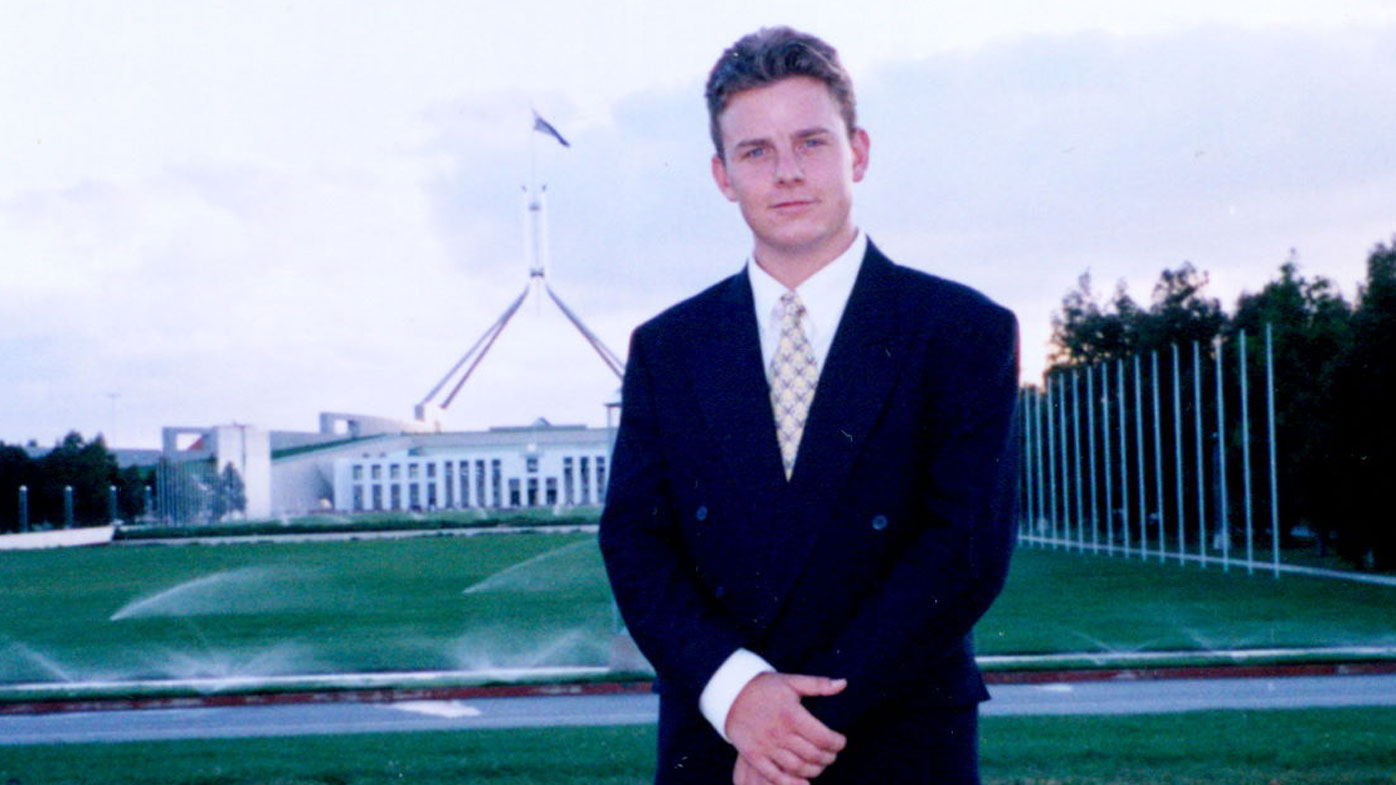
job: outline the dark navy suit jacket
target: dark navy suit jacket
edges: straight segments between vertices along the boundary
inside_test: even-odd
[[[1014,540],[1012,512],[1017,463],[1012,432],[1018,373],[1016,322],[1012,315],[970,288],[892,264],[871,243],[820,376],[790,481],[782,469],[749,281],[743,271],[641,325],[632,337],[623,390],[623,407],[600,538],[614,593],[631,635],[656,669],[661,702],[659,782],[702,782],[731,772],[734,752],[699,715],[698,695],[716,670],[738,646],[757,652],[782,671],[849,679],[841,695],[805,700],[812,713],[856,744],[880,718],[975,703],[988,697],[973,659],[969,632],[1002,588]]]

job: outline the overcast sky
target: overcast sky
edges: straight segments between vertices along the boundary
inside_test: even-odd
[[[245,422],[276,429],[314,429],[320,410],[404,417],[527,283],[520,190],[530,176],[530,144],[549,194],[552,287],[622,356],[632,328],[668,305],[739,269],[751,242],[736,210],[711,185],[702,81],[721,48],[761,24],[789,23],[838,45],[853,76],[873,149],[868,177],[855,193],[858,222],[894,260],[969,283],[1019,313],[1025,380],[1042,373],[1052,310],[1088,269],[1103,294],[1121,280],[1144,302],[1160,270],[1190,261],[1211,274],[1211,292],[1230,308],[1240,291],[1259,289],[1294,248],[1305,274],[1330,276],[1351,297],[1370,248],[1396,234],[1396,3],[1289,1],[822,3],[526,2],[5,2],[0,38],[0,441],[52,443],[70,429],[108,433],[116,446],[156,446],[161,426]],[[529,304],[517,316],[446,416],[454,428],[550,420],[599,424],[619,384],[550,304]],[[529,130],[534,107],[571,140],[568,150]]]

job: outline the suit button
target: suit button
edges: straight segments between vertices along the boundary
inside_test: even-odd
[[[887,516],[879,514],[872,518],[871,523],[871,527],[876,531],[882,531],[887,527],[889,522]]]
[[[695,512],[695,519],[700,522],[705,521],[708,517],[708,510],[706,506],[699,505]]]
[[[719,585],[714,588],[714,596],[719,599],[723,598],[725,595],[725,586]]]

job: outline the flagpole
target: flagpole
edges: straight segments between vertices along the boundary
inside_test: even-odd
[[[541,313],[543,299],[539,282],[543,275],[541,256],[541,202],[536,163],[536,143],[538,114],[535,108],[533,112],[535,124],[529,132],[529,140],[530,170],[529,183],[526,187],[528,194],[527,206],[530,238],[529,251],[529,265],[530,287],[533,291],[536,311]]]
[[[529,132],[529,141],[530,171],[528,188],[532,189],[536,187],[537,180],[536,169],[536,136],[537,132],[536,119],[538,116],[536,109],[533,112],[535,119],[535,126]]]
[[[550,244],[545,217],[546,186],[538,181],[535,134],[541,133],[551,137],[566,149],[572,145],[553,127],[534,110],[533,115],[534,122],[529,134],[529,178],[521,190],[523,214],[522,237],[529,266],[529,278],[525,288],[496,321],[459,360],[415,408],[415,417],[423,422],[429,412],[436,418],[438,431],[441,413],[451,404],[531,291],[537,293],[536,304],[541,313],[544,291],[617,377],[622,379],[625,365],[580,319],[562,300],[546,281],[546,267],[550,258]],[[456,384],[441,404],[434,403],[434,399],[454,378]]]

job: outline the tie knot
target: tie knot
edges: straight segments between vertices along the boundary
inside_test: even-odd
[[[799,319],[805,312],[805,308],[797,293],[793,291],[789,291],[781,295],[782,316],[786,319]]]

